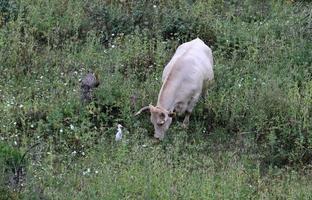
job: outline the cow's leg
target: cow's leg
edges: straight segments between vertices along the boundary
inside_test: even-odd
[[[183,123],[183,127],[186,128],[189,126],[189,119],[192,111],[200,96],[200,94],[196,94],[190,101],[188,105],[185,113],[185,117]]]
[[[190,116],[191,113],[187,111],[185,113],[185,117],[183,121],[183,126],[182,124],[183,128],[188,128],[189,124],[189,120]]]
[[[208,90],[208,86],[207,85],[203,85],[205,86],[203,87],[201,96],[204,102],[206,101],[206,98]]]

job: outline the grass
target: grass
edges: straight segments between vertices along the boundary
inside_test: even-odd
[[[311,199],[312,111],[311,3],[292,1],[197,1],[180,0],[174,1],[71,1],[20,1],[9,0],[0,3],[0,109],[3,113],[0,117],[0,164],[1,168],[0,199]],[[215,84],[208,91],[207,99],[200,101],[191,117],[189,130],[182,129],[180,119],[175,119],[164,141],[158,144],[152,141],[153,128],[147,115],[133,116],[141,107],[155,102],[161,85],[161,74],[164,66],[173,54],[178,45],[199,36],[213,49],[214,60]],[[81,104],[79,80],[90,71],[94,71],[99,75],[101,84],[95,91],[96,99],[89,104]],[[118,122],[125,126],[123,142],[116,143],[114,139]]]

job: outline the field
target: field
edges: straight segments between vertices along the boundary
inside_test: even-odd
[[[38,0],[0,0],[0,7],[0,151],[0,199],[312,199],[312,4],[308,1],[284,0],[271,1],[203,0],[105,0],[56,0],[52,1]],[[189,129],[182,128],[182,118],[175,119],[162,142],[156,143],[153,138],[153,127],[147,114],[134,116],[135,112],[150,103],[156,104],[163,68],[170,59],[178,45],[197,37],[201,38],[213,50],[215,81],[208,91],[206,99],[201,99],[191,116]],[[94,91],[94,99],[89,103],[81,103],[80,81],[89,71],[98,74],[100,85]],[[123,125],[124,138],[119,142],[114,141],[118,122]]]

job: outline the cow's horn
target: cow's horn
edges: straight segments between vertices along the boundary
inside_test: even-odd
[[[150,106],[146,106],[142,108],[134,115],[136,116],[140,114],[144,111],[146,110],[150,110]]]

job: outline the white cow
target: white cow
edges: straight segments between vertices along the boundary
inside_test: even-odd
[[[151,114],[151,121],[154,125],[155,131],[154,138],[163,139],[166,131],[167,131],[172,121],[172,117],[176,113],[180,115],[185,113],[185,118],[183,122],[183,127],[188,127],[190,115],[202,92],[206,93],[206,90],[209,84],[214,78],[213,67],[213,58],[211,50],[201,39],[197,38],[179,46],[174,55],[163,71],[162,82],[162,86],[159,93],[157,104],[156,106],[150,105],[142,108],[136,115],[140,114],[143,110],[149,110]]]

